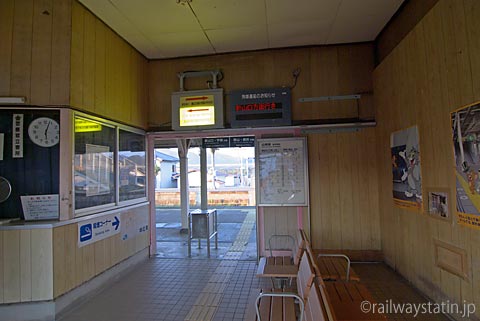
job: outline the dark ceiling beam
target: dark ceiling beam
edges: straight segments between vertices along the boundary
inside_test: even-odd
[[[404,2],[379,34],[375,40],[375,59],[376,65],[380,64],[383,59],[389,55],[392,51],[402,40],[433,7],[439,0],[405,0]]]

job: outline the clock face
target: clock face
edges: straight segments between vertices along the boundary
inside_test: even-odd
[[[32,121],[29,126],[28,131],[29,136],[32,141],[36,144],[42,147],[51,147],[55,145],[59,142],[60,137],[59,124],[54,120],[50,118],[45,117],[41,117]]]

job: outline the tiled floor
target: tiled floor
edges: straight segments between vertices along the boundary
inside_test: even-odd
[[[59,316],[56,320],[65,321],[151,321],[155,320],[180,321],[239,321],[244,319],[245,312],[248,307],[252,293],[258,292],[258,289],[271,287],[270,280],[256,278],[256,262],[251,260],[251,241],[254,233],[255,213],[247,210],[242,217],[243,223],[235,227],[236,235],[229,242],[225,242],[226,248],[209,259],[206,259],[205,248],[196,251],[192,258],[186,258],[185,240],[179,240],[180,248],[163,252],[163,254],[142,263],[115,283],[110,285],[81,304]],[[370,291],[377,302],[385,302],[390,299],[394,302],[417,303],[426,301],[409,283],[384,264],[354,264],[353,268]],[[445,316],[436,314],[414,316],[410,314],[388,314],[388,320],[448,321]],[[164,258],[165,253],[172,254],[177,258]]]
[[[143,263],[131,273],[81,305],[63,315],[59,320],[64,321],[142,321],[165,320],[172,321],[197,320],[232,321],[243,320],[251,290],[270,286],[269,282],[255,278],[256,263],[251,261],[232,261],[212,259],[208,260],[188,259],[168,259],[154,258]],[[424,298],[401,277],[384,264],[354,264],[354,268],[377,301],[382,303],[391,298],[394,302],[406,302],[411,303],[426,302]],[[445,316],[432,314],[417,316],[406,314],[388,314],[388,320],[448,321]],[[198,298],[209,294],[211,286],[219,283],[221,295],[217,297],[218,302],[213,304],[206,303]],[[206,313],[201,317],[192,316],[192,312],[199,301],[203,302],[205,308],[210,309],[210,314]],[[234,267],[226,274],[221,272],[219,277],[214,273],[221,268],[223,263],[224,267]]]

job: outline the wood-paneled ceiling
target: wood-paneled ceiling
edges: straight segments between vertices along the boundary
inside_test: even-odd
[[[91,11],[148,58],[153,59],[192,56],[239,51],[287,47],[364,42],[374,40],[385,25],[402,4],[403,0],[79,0]]]

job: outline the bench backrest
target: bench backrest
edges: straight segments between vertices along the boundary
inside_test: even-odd
[[[305,306],[305,311],[304,313],[305,321],[325,321],[329,320],[326,314],[324,306],[321,297],[318,286],[312,286],[308,299]]]
[[[314,254],[309,241],[304,231],[300,230],[304,243],[306,260],[304,260],[310,264],[310,269],[315,274],[314,283],[309,290],[310,292],[305,308],[305,316],[307,321],[335,321],[336,319],[334,315],[331,303],[326,290],[325,284],[321,276],[320,271],[316,262]]]
[[[310,257],[312,264],[314,270],[317,276],[321,276],[319,267],[318,266],[314,255],[313,250],[309,241],[304,231],[302,229],[301,231],[303,240],[304,240],[305,251],[307,252]]]
[[[308,297],[315,278],[315,273],[310,262],[310,260],[306,252],[304,252],[300,261],[300,265],[298,270],[297,281],[297,287],[298,293],[305,301],[308,300]]]

